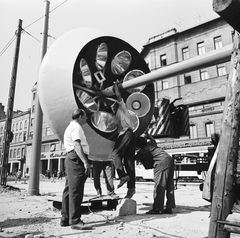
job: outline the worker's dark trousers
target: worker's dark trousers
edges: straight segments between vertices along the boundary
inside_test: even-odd
[[[167,201],[166,204],[166,208],[167,208],[171,209],[176,207],[175,203],[174,188],[174,168],[173,166],[169,168],[162,171],[157,166],[154,170],[154,183],[155,181],[154,188],[154,192],[153,196],[154,196],[153,210],[162,211],[164,210],[164,206],[165,192],[166,194]]]
[[[77,155],[75,151],[73,151],[68,153],[65,159],[66,177],[66,181],[65,186],[62,197],[62,220],[67,222],[68,220],[70,225],[78,223],[81,217],[81,204],[83,199],[84,189],[84,185],[87,178],[87,176],[85,173],[85,169],[83,163]]]
[[[113,175],[112,171],[113,167],[112,165],[112,161],[92,161],[93,166],[93,170],[94,186],[99,195],[101,194],[102,196],[102,192],[100,180],[100,175],[102,171],[105,179],[106,188],[107,188],[108,195],[111,195],[114,191]]]
[[[113,150],[110,155],[109,158],[111,158],[113,162],[119,178],[125,177],[127,174],[130,178],[130,179],[127,184],[127,188],[132,189],[130,188],[135,188],[135,166],[134,159],[136,143],[136,139],[134,134],[132,130],[128,129],[125,133],[117,138],[114,146]],[[124,162],[124,166],[123,168],[123,164]],[[125,171],[124,169],[125,166]]]

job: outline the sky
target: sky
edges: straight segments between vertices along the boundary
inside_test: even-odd
[[[147,43],[148,39],[152,37],[174,28],[179,32],[205,22],[220,17],[214,11],[212,7],[213,0],[49,0],[50,6],[48,37],[48,49],[62,35],[74,29],[84,27],[91,27],[99,29],[110,35],[117,37],[127,42],[140,52],[143,46]],[[19,19],[21,19],[23,31],[21,38],[14,102],[14,110],[20,110],[25,111],[31,107],[32,93],[32,87],[37,82],[39,69],[41,62],[41,34],[43,30],[44,0],[0,0],[0,28],[1,32],[0,43],[0,101],[5,107],[5,111],[7,110],[8,96],[16,44],[16,40],[13,40],[18,26]]]

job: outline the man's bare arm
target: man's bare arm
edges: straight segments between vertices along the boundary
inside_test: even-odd
[[[82,161],[86,170],[86,172],[84,173],[89,174],[90,172],[90,165],[88,160],[83,151],[82,147],[80,143],[80,140],[75,140],[74,143],[74,148],[77,154]]]

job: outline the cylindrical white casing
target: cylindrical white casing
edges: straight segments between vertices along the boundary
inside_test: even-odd
[[[42,62],[39,73],[38,90],[40,102],[44,117],[51,129],[59,138],[62,142],[65,129],[71,120],[72,111],[78,107],[74,98],[73,85],[73,68],[78,55],[81,50],[86,44],[92,40],[106,35],[100,30],[89,28],[80,28],[71,31],[65,34],[58,39],[56,41],[50,48],[46,54]],[[91,127],[86,124],[83,127],[88,141],[90,145],[91,156],[106,157],[106,156],[112,147],[113,142],[102,137],[95,132]]]

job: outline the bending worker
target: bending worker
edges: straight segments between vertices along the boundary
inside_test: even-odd
[[[175,203],[174,188],[174,159],[167,153],[159,147],[157,146],[156,142],[153,137],[146,133],[147,138],[143,137],[137,138],[137,142],[136,147],[140,149],[135,156],[135,160],[140,161],[143,165],[145,169],[154,169],[154,191],[153,195],[154,201],[151,209],[145,214],[173,214],[172,209],[176,207]],[[164,210],[164,206],[165,192],[167,200],[166,204],[166,208]],[[149,141],[146,141],[148,137]]]
[[[134,159],[136,140],[131,123],[130,118],[131,116],[123,100],[117,84],[115,81],[114,86],[114,91],[116,95],[117,101],[116,120],[118,131],[118,135],[113,149],[109,156],[112,159],[120,181],[117,187],[118,188],[122,187],[126,182],[128,190],[125,198],[131,198],[135,193],[135,168]]]

